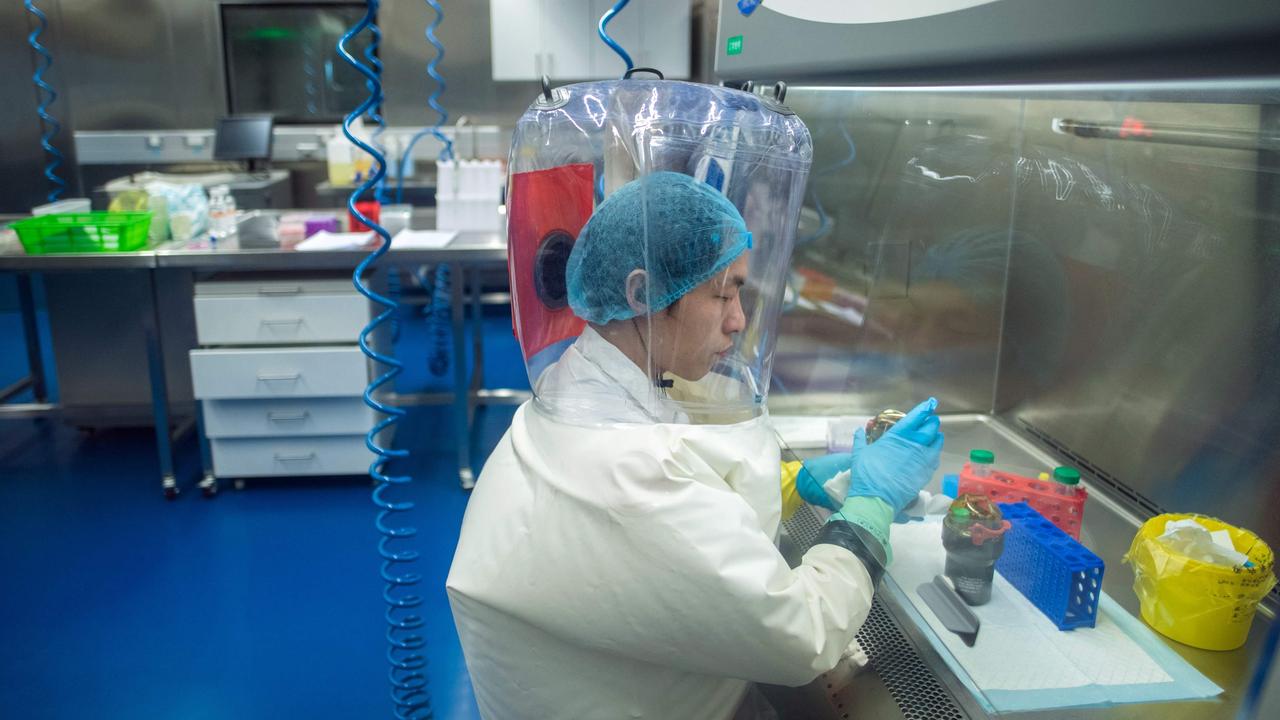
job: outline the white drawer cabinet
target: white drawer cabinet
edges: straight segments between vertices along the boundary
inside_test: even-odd
[[[194,302],[199,348],[190,352],[194,394],[200,402],[206,467],[205,492],[211,495],[218,477],[235,478],[366,473],[374,457],[365,445],[365,435],[375,422],[375,412],[365,406],[362,396],[369,379],[369,362],[355,343],[370,318],[369,304],[346,279],[296,279],[267,277],[197,282]]]
[[[357,395],[362,393],[368,381],[367,360],[357,346],[325,346],[317,347],[279,349],[201,349],[190,352],[194,393],[199,399],[242,399],[284,397],[328,397]]]

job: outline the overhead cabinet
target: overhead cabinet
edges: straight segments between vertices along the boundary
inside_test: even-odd
[[[616,78],[622,77],[626,67],[621,58],[600,39],[597,33],[598,20],[614,3],[610,0],[490,0],[493,80],[537,80],[546,74],[553,82]],[[608,24],[609,35],[630,54],[636,67],[657,67],[667,78],[686,79],[690,76],[691,17],[689,0],[634,0]]]

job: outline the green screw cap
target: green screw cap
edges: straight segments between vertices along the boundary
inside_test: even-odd
[[[1053,474],[1053,479],[1058,482],[1068,485],[1078,485],[1081,478],[1079,471],[1073,468],[1065,466],[1061,466],[1054,469]]]
[[[982,464],[993,464],[995,460],[995,456],[993,452],[985,449],[973,449],[970,453],[969,458],[971,462]]]

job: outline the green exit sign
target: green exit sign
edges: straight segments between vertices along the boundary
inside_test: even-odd
[[[728,55],[737,55],[741,53],[743,48],[743,35],[739,35],[728,38],[726,50]]]

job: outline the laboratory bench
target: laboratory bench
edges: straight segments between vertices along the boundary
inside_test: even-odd
[[[15,273],[31,375],[0,391],[0,418],[54,416],[87,430],[116,425],[153,425],[156,429],[161,486],[170,498],[178,491],[171,443],[199,422],[188,355],[198,345],[193,304],[197,282],[211,278],[347,278],[368,250],[299,251],[290,249],[240,249],[233,241],[211,245],[204,238],[188,242],[170,242],[139,252],[40,255],[0,254],[0,272]],[[454,270],[451,286],[452,387],[450,392],[403,394],[384,392],[378,398],[393,406],[450,404],[458,445],[458,476],[463,488],[474,484],[469,438],[479,405],[519,403],[529,396],[522,389],[484,389],[482,305],[510,301],[506,292],[482,293],[483,279],[505,275],[506,243],[501,233],[463,231],[442,247],[391,250],[376,263],[368,280],[378,289],[386,286],[388,274],[425,264],[449,264]],[[50,401],[37,325],[37,292],[45,295],[59,391],[58,403]],[[465,320],[469,305],[472,318],[472,364],[468,367]],[[5,402],[28,388],[34,391],[33,403]],[[207,492],[211,478],[205,453],[205,475],[200,482]],[[415,226],[428,214],[415,212]]]
[[[851,677],[836,670],[801,688],[764,687],[765,692],[783,719],[866,718],[982,718],[992,716],[940,654],[947,651],[931,640],[932,629],[913,618],[914,612],[904,590],[886,573],[876,594],[871,614],[857,636],[871,662]],[[1206,651],[1183,645],[1153,632],[1157,638],[1224,691],[1209,700],[1126,703],[1099,707],[1071,707],[1023,712],[1000,713],[1000,717],[1073,718],[1124,720],[1159,716],[1168,720],[1237,718],[1274,614],[1264,603],[1259,607],[1245,646],[1233,651]],[[1102,589],[1126,612],[1139,619],[1138,599],[1133,590],[1133,572],[1121,559],[1149,512],[1135,505],[1123,488],[1111,488],[1103,480],[1084,474],[1089,493],[1080,541],[1106,562]],[[959,472],[971,448],[992,449],[999,463],[1022,468],[1047,468],[1071,462],[1039,439],[1001,419],[986,415],[943,415],[941,427],[947,438],[940,467],[927,490],[940,492],[942,475]],[[793,567],[814,541],[827,513],[806,506],[784,523],[782,549]],[[797,450],[802,457],[822,452]]]

